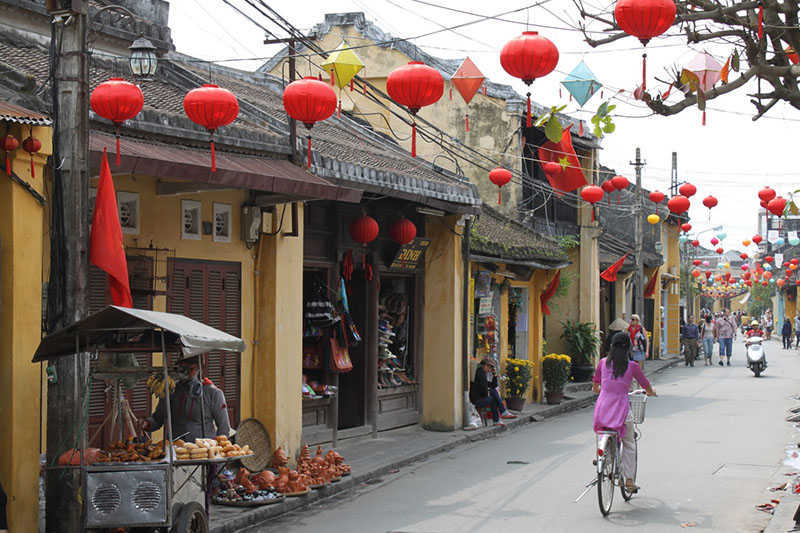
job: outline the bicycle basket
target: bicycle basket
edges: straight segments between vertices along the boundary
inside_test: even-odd
[[[639,393],[631,393],[627,396],[629,397],[630,411],[630,415],[632,420],[635,424],[639,424],[643,423],[645,416],[646,404],[647,396]]]

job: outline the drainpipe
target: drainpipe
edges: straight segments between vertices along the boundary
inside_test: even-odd
[[[463,385],[463,430],[473,430],[478,429],[478,421],[474,420],[471,414],[471,404],[469,398],[469,386],[470,382],[469,361],[469,326],[470,318],[469,314],[470,304],[470,296],[469,292],[471,273],[471,255],[470,250],[471,218],[467,218],[464,225],[462,241],[462,255],[464,263],[463,270],[464,274],[463,278],[462,341],[462,363]]]

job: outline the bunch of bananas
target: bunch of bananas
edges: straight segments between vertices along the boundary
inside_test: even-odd
[[[159,374],[153,374],[148,378],[147,383],[148,390],[154,395],[156,395],[162,398],[165,396],[165,388],[163,379],[163,375]],[[169,389],[170,395],[175,389],[175,382],[170,376],[169,381]]]

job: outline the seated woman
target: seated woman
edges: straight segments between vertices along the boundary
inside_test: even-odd
[[[477,408],[490,407],[492,413],[492,417],[495,425],[504,425],[500,420],[500,413],[502,406],[498,395],[495,391],[498,385],[497,378],[494,371],[494,363],[489,359],[485,358],[480,361],[479,367],[476,370],[475,377],[470,386],[469,394],[470,400]],[[496,394],[491,394],[493,389]]]
[[[628,360],[631,349],[631,340],[627,332],[620,332],[613,337],[609,354],[600,360],[593,378],[593,392],[599,393],[594,412],[594,431],[616,431],[622,442],[621,467],[627,490],[632,493],[638,491],[633,478],[634,469],[636,462],[633,421],[628,420],[629,408],[628,393],[634,377],[640,386],[645,388],[648,396],[655,396],[656,394],[637,362]]]

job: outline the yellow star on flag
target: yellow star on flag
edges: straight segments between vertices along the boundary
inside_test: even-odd
[[[568,156],[564,156],[558,159],[558,163],[561,165],[563,171],[564,170],[571,165],[570,164]]]

